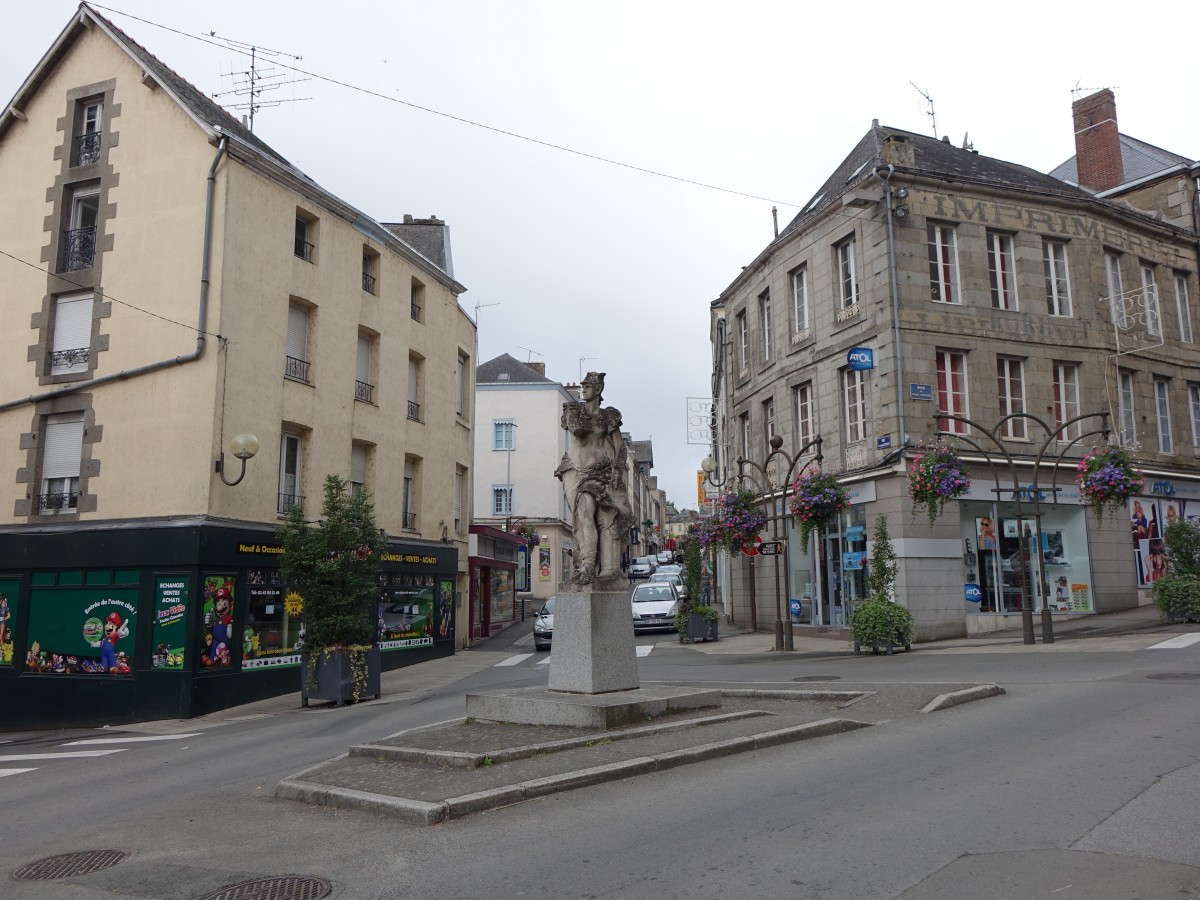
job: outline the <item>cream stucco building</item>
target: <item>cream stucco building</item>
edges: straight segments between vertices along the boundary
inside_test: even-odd
[[[236,595],[225,674],[250,678],[266,647],[245,635],[286,642],[298,624],[283,625],[280,597],[250,587],[274,571],[273,531],[288,506],[299,503],[311,519],[319,518],[323,478],[332,472],[371,492],[389,543],[381,594],[427,591],[428,619],[440,626],[407,657],[455,647],[447,628],[465,609],[473,428],[474,322],[459,305],[446,224],[434,217],[383,224],[327,192],[90,7],[83,5],[0,115],[0,184],[7,203],[0,224],[0,299],[6,320],[0,343],[0,590],[14,611],[15,657],[0,674],[20,674],[34,640],[53,643],[50,609],[74,616],[68,585],[105,585],[130,597],[124,616],[142,629],[128,643],[132,669],[148,666],[157,570],[182,575],[189,643],[180,672],[197,673],[205,648],[195,643],[205,592],[219,574]],[[200,690],[202,707],[272,688],[258,685]],[[236,434],[254,434],[260,449],[243,467],[227,447]]]

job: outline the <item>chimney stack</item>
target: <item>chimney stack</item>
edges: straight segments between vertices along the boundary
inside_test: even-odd
[[[537,362],[531,361],[525,363],[526,366],[545,378],[545,362]]]
[[[1121,184],[1125,181],[1115,106],[1115,99],[1111,90],[1105,89],[1072,103],[1076,150],[1077,183],[1098,193]]]

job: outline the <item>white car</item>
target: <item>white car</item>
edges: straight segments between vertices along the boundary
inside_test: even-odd
[[[673,584],[660,582],[649,582],[635,586],[631,596],[631,604],[634,628],[635,632],[647,630],[675,630],[675,616],[681,606],[681,600]]]
[[[551,646],[554,618],[554,611],[556,603],[556,596],[550,596],[545,602],[541,609],[537,612],[533,628],[534,645],[536,651],[549,650]]]
[[[671,551],[665,551],[657,554],[657,561],[660,566],[673,563],[674,561],[674,553]]]
[[[630,580],[649,578],[656,570],[657,565],[654,557],[647,556],[635,558],[630,565],[627,573]]]
[[[673,572],[666,572],[660,569],[650,576],[649,583],[670,583],[676,588],[677,592],[681,598],[686,598],[687,592],[680,575]]]

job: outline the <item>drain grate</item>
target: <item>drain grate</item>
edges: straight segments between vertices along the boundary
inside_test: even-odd
[[[811,675],[807,676],[801,676],[791,679],[795,682],[820,682],[841,680],[839,676],[815,675]]]
[[[86,875],[109,868],[125,860],[130,854],[117,850],[90,850],[70,853],[45,858],[18,868],[13,874],[14,878],[22,880],[48,880]]]
[[[201,900],[318,900],[327,896],[331,890],[329,882],[319,877],[290,875],[251,880],[227,886],[213,893],[207,895]]]
[[[1200,680],[1200,673],[1158,673],[1145,676],[1149,679],[1160,680]]]

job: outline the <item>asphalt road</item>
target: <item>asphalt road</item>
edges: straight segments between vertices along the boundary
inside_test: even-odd
[[[819,676],[851,681],[999,682],[1008,694],[930,715],[564,793],[424,829],[366,813],[309,807],[272,798],[278,780],[362,743],[411,726],[460,717],[466,690],[546,682],[546,667],[520,643],[461,653],[434,677],[414,671],[380,701],[339,709],[299,709],[298,702],[250,707],[199,720],[134,728],[1,736],[0,770],[29,769],[0,778],[0,873],[60,853],[111,847],[132,854],[123,863],[90,875],[53,881],[0,880],[4,898],[200,898],[244,879],[305,874],[330,880],[333,898],[897,898],[929,900],[956,898],[1200,898],[1200,642],[1177,648],[1150,649],[1173,634],[1200,634],[1194,624],[1127,636],[1105,636],[1027,647],[981,641],[884,657],[807,654],[707,654],[643,636],[638,644],[657,645],[639,661],[643,681],[780,682]],[[106,751],[104,756],[52,758],[48,754]]]

